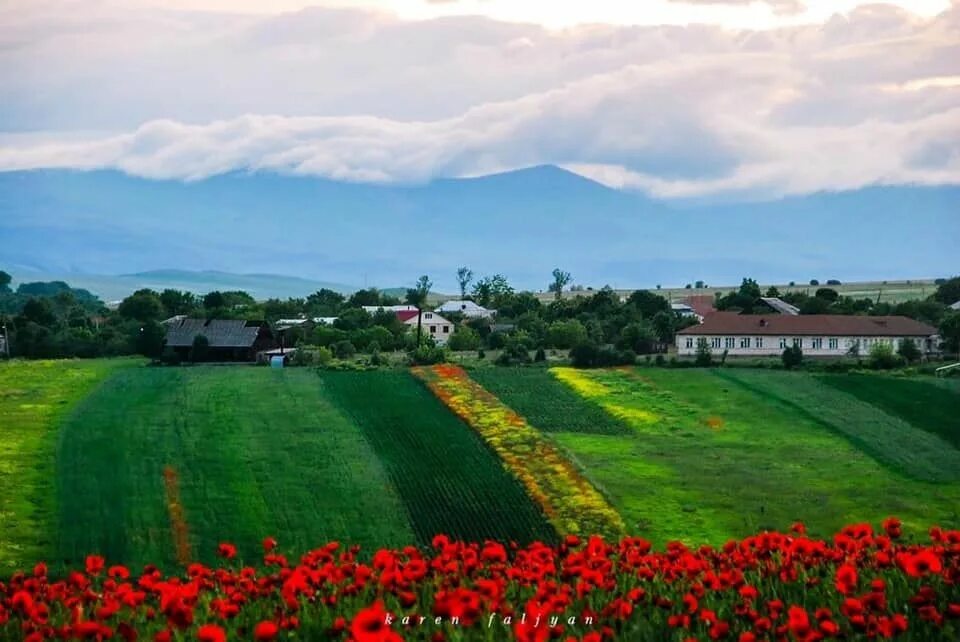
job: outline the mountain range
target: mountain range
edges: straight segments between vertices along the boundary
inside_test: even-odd
[[[234,279],[237,287],[279,296],[325,287],[346,290],[367,285],[408,286],[421,274],[430,274],[439,290],[456,291],[453,275],[458,266],[469,265],[477,275],[504,273],[518,288],[545,289],[554,266],[572,271],[575,283],[622,288],[679,285],[701,279],[713,283],[735,283],[747,275],[768,283],[833,278],[852,280],[945,276],[958,269],[956,250],[960,245],[960,187],[871,187],[849,192],[822,193],[762,202],[659,201],[637,193],[612,189],[557,167],[543,166],[477,178],[440,180],[417,186],[386,186],[264,173],[231,173],[191,182],[148,180],[113,171],[86,172],[53,170],[0,173],[0,267],[23,281],[29,275],[53,275],[81,286],[84,279],[112,279],[133,285],[178,284],[192,290]]]

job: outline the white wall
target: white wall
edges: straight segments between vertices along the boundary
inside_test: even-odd
[[[451,322],[434,312],[423,311],[422,316],[422,332],[426,335],[432,336],[435,341],[438,345],[445,345],[455,330],[455,325]],[[405,323],[416,332],[417,322],[417,317],[413,317]]]
[[[714,354],[722,353],[725,349],[732,356],[779,356],[785,348],[793,345],[794,341],[800,341],[803,353],[807,356],[846,356],[855,342],[859,341],[859,354],[865,356],[876,342],[889,342],[896,352],[903,337],[875,337],[785,336],[765,335],[761,336],[723,335],[677,335],[676,342],[678,355],[695,355],[698,339],[705,339]],[[926,337],[912,337],[921,351],[925,351]]]

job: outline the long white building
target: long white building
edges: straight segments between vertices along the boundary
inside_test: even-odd
[[[704,318],[701,324],[680,330],[675,337],[678,355],[695,355],[699,341],[705,341],[713,353],[726,351],[732,356],[779,356],[787,347],[798,345],[807,356],[845,356],[855,349],[865,356],[874,344],[880,342],[889,343],[895,351],[904,339],[912,339],[923,353],[936,353],[940,347],[936,328],[903,316],[793,315],[745,315],[729,312],[716,312]]]

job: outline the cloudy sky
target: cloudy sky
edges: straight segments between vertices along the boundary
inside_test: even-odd
[[[436,177],[469,176],[546,163],[558,164],[613,186],[663,197],[777,196],[877,184],[960,184],[960,0],[909,0],[869,3],[852,0],[646,0],[637,3],[620,0],[349,0],[7,0],[0,4],[0,171],[54,167],[118,169],[138,176],[192,180],[234,170],[269,170],[362,182],[419,183]]]

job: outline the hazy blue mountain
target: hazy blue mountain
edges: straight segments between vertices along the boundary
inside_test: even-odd
[[[544,288],[554,266],[570,270],[579,284],[624,286],[681,285],[701,278],[713,283],[734,283],[747,274],[767,282],[833,278],[856,280],[933,277],[957,271],[956,247],[960,247],[960,187],[879,187],[756,203],[670,203],[612,189],[555,167],[540,167],[473,179],[439,180],[426,185],[405,187],[344,183],[308,177],[234,173],[194,182],[152,181],[114,172],[41,171],[0,173],[0,269],[54,274],[80,284],[72,275],[134,274],[158,270],[203,271],[252,275],[286,274],[311,282],[392,287],[410,284],[419,274],[430,274],[440,290],[455,291],[453,274],[458,265],[470,265],[478,275],[502,271],[521,287]]]

